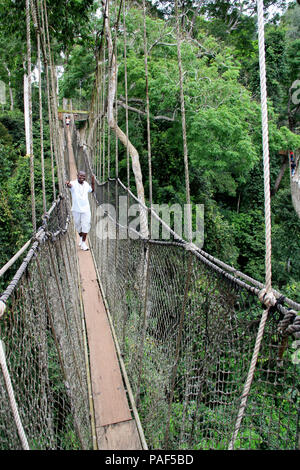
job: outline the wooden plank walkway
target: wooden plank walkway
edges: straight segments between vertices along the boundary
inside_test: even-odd
[[[98,450],[137,450],[142,449],[135,421],[131,415],[120,369],[116,351],[105,307],[98,284],[96,272],[90,251],[83,251],[78,246],[78,258],[82,290],[82,294],[86,323],[90,360],[92,390],[94,405],[95,423],[97,438]],[[68,142],[67,141],[70,163],[70,180],[76,179],[77,171],[71,143],[69,128],[67,132]],[[80,238],[77,235],[77,246]]]

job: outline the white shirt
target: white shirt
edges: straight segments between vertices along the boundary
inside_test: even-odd
[[[72,198],[72,206],[71,210],[74,211],[82,213],[89,212],[90,212],[90,207],[88,197],[88,193],[92,192],[92,189],[90,185],[85,181],[81,184],[77,181],[79,180],[75,180],[70,182],[72,186],[70,189],[71,190]]]

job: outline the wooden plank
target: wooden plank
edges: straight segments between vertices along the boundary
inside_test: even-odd
[[[85,251],[78,249],[78,254],[82,288],[82,293],[85,313],[90,355],[92,385],[94,400],[96,426],[103,426],[131,419],[131,414],[129,408],[113,340],[103,301],[101,297],[91,254],[89,251]]]
[[[105,308],[98,283],[95,269],[90,251],[84,251],[78,248],[78,256],[82,290],[82,295],[84,307],[90,357],[92,390],[93,394],[96,430],[99,449],[142,449],[135,421],[131,419],[131,415],[114,344]],[[71,143],[69,128],[67,133],[70,170],[70,178],[75,180],[77,171]],[[77,246],[79,241],[79,236],[77,236]]]
[[[96,429],[99,448],[99,450],[141,450],[142,448],[139,437],[135,421],[131,420],[125,422],[109,425]]]

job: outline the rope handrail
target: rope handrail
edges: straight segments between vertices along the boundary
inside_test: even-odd
[[[240,285],[255,293],[258,296],[261,291],[265,288],[264,284],[247,275],[233,267],[214,257],[208,253],[194,245],[189,243],[181,237],[164,222],[155,211],[144,204],[125,186],[119,178],[116,180],[125,191],[139,204],[146,210],[151,213],[164,228],[168,230],[170,234],[174,236],[178,243],[183,246],[189,246],[189,249],[200,259],[212,268],[220,273],[223,273],[227,275],[231,275],[230,279]],[[284,296],[284,301],[291,307],[300,311],[300,304],[287,297]],[[278,299],[284,295],[272,287],[272,291]],[[254,285],[252,286],[239,280],[239,277]],[[161,241],[150,239],[148,241],[153,242],[161,243]],[[110,178],[110,181],[114,181],[114,178]],[[224,270],[230,271],[227,274]],[[176,242],[167,242],[173,244]],[[102,187],[105,183],[101,183]]]
[[[169,226],[155,211],[153,207],[149,207],[138,198],[119,178],[110,178],[105,182],[100,183],[95,176],[95,181],[98,185],[103,187],[109,181],[116,181],[128,194],[132,198],[146,211],[152,215],[174,238],[179,244],[193,252],[198,258],[212,269],[221,274],[231,281],[253,293],[259,298],[261,293],[266,287],[263,283],[256,280],[233,267],[218,259],[201,249],[194,244],[190,243],[185,240],[173,230]],[[272,293],[274,294],[273,305],[277,304],[277,300],[284,297],[284,302],[290,307],[296,310],[300,311],[300,304],[285,296],[284,295],[272,287]],[[94,174],[88,155],[84,150],[84,146],[82,146],[84,160],[90,173]],[[281,313],[287,314],[287,309],[280,305]],[[150,234],[149,242],[153,242]],[[100,204],[100,203],[95,196],[97,203]],[[240,278],[247,282],[240,281]],[[75,138],[78,138],[77,133]],[[254,285],[249,285],[249,283]]]
[[[63,197],[59,195],[59,198],[52,204],[51,208],[48,212],[44,217],[44,224],[37,232],[27,243],[32,243],[31,247],[14,276],[0,297],[0,302],[5,304],[18,284],[31,260],[35,254],[40,244],[48,238],[50,237],[54,239],[61,233],[63,233],[67,230],[70,219],[67,215],[65,222],[65,226],[53,233],[48,231],[46,221],[49,217],[55,208],[58,207]],[[17,253],[15,256],[14,263],[17,259],[16,255],[18,254],[18,259],[22,253]],[[0,313],[0,317],[4,313],[4,309]]]
[[[2,277],[5,273],[21,256],[35,239],[39,238],[45,229],[45,222],[37,231],[33,237],[29,239],[13,257],[4,265],[2,267],[0,270],[0,277]],[[59,195],[59,197],[53,203],[50,209],[43,216],[43,221],[50,217],[53,211],[61,199],[62,195]]]

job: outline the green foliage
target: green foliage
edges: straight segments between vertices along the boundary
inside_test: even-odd
[[[12,143],[12,138],[9,133],[8,131],[2,123],[0,121],[0,143],[3,145],[11,145]]]
[[[92,51],[86,51],[85,45],[77,45],[72,49],[72,53],[68,62],[65,67],[64,73],[60,83],[60,91],[61,97],[70,98],[76,98],[86,103],[91,99],[91,90],[94,83],[94,72],[95,68],[94,63],[94,55]]]
[[[24,129],[24,119],[23,115],[20,111],[16,110],[0,115],[0,127],[5,137],[6,145],[0,144],[0,164],[1,168],[0,179],[0,242],[2,249],[0,255],[0,265],[4,265],[25,242],[29,239],[32,234],[31,213],[31,200],[29,158],[28,156],[24,156],[26,152]],[[35,187],[37,220],[38,224],[43,211],[42,204],[42,180],[40,154],[39,122],[34,121],[33,126],[34,142],[35,164]],[[51,161],[50,157],[48,127],[47,122],[44,123],[45,139],[44,143],[45,155],[46,195],[48,204],[52,202],[53,197],[52,190]],[[9,271],[2,282],[5,282],[7,276],[10,277]]]
[[[230,221],[233,228],[234,239],[236,244],[239,248],[239,253],[238,264],[243,272],[263,282],[264,280],[264,269],[265,237],[263,213],[262,208],[248,210],[247,213],[230,213],[231,220]],[[252,255],[249,257],[249,252]]]

